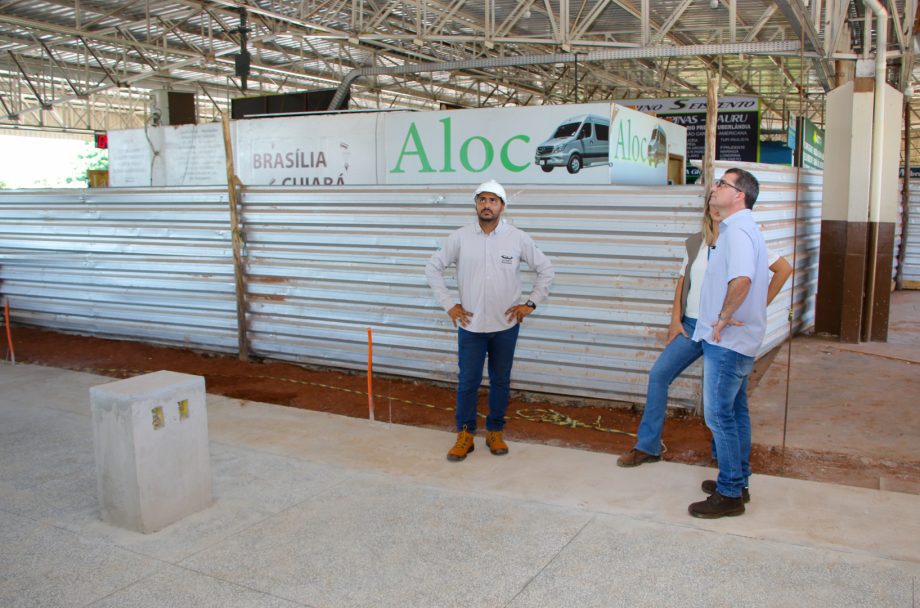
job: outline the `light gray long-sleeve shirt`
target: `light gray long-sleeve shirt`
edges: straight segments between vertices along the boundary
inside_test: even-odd
[[[524,261],[537,274],[529,299],[538,305],[547,297],[554,275],[551,262],[535,244],[529,235],[514,226],[502,221],[491,234],[486,235],[476,221],[449,234],[443,248],[434,253],[426,266],[425,274],[439,304],[447,311],[457,304],[444,279],[444,270],[456,263],[460,303],[466,311],[473,313],[466,330],[481,333],[501,331],[513,326],[517,322],[506,319],[505,310],[521,302],[520,262]]]

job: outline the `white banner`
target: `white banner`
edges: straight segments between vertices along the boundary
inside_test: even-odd
[[[150,141],[145,134],[145,130],[141,129],[108,131],[109,177],[109,183],[111,187],[147,187],[163,184],[154,182],[153,175],[153,151],[162,149],[163,134],[161,129],[154,128],[149,129]]]
[[[221,122],[197,125],[186,125],[163,128],[164,142],[162,153],[166,174],[164,185],[179,186],[226,185],[227,181],[226,156]]]
[[[186,186],[226,185],[226,164],[221,123],[210,124],[157,127],[109,132],[109,165],[110,187]]]
[[[392,184],[476,183],[492,178],[504,183],[565,183],[598,184],[609,183],[608,159],[609,103],[557,106],[536,106],[387,114],[385,118],[383,149],[385,168],[382,182]],[[540,148],[556,151],[539,155]]]
[[[683,163],[686,156],[686,130],[682,127],[640,112],[614,105],[612,125],[610,132],[610,183],[629,185],[664,184],[668,182],[668,160],[673,158],[682,164],[677,174],[683,173]]]
[[[245,185],[284,186],[306,187],[311,186],[370,185],[377,184],[376,147],[377,114],[351,114],[253,119],[234,122],[236,172]]]
[[[235,171],[245,186],[305,187],[389,184],[475,184],[492,178],[508,184],[666,184],[670,156],[686,158],[686,130],[663,120],[607,102],[589,104],[479,109],[433,112],[320,115],[239,120],[231,123]],[[221,123],[117,131],[110,134],[110,183],[114,186],[189,186],[226,184],[226,164]]]

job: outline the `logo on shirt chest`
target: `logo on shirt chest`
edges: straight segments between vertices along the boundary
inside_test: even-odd
[[[500,255],[500,260],[502,264],[506,264],[510,265],[514,263],[514,259],[513,255],[505,254],[504,253]]]

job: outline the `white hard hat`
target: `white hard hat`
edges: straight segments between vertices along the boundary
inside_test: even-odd
[[[505,188],[495,180],[489,180],[479,185],[476,190],[474,196],[476,197],[483,192],[488,192],[496,195],[501,199],[503,203],[507,204]]]

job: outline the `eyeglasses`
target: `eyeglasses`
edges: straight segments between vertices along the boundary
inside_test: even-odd
[[[725,180],[720,178],[721,179],[716,179],[713,183],[716,189],[722,186],[728,186],[734,189],[739,192],[743,193],[745,192],[733,184]]]

